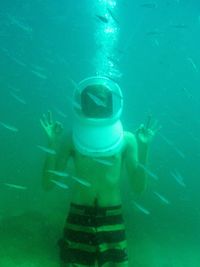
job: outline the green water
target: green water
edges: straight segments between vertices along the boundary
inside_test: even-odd
[[[200,5],[197,1],[175,0],[158,0],[151,2],[124,0],[118,0],[116,14],[120,29],[118,46],[113,56],[121,74],[117,73],[115,78],[121,87],[124,95],[124,110],[122,119],[125,130],[134,131],[146,118],[149,113],[163,126],[150,147],[149,169],[158,176],[158,181],[149,176],[148,189],[136,202],[149,211],[148,216],[136,208],[132,202],[136,197],[131,192],[126,176],[122,182],[122,196],[129,248],[130,267],[200,267],[200,234],[199,230],[200,220],[199,194],[200,126],[200,96],[199,89],[200,55],[199,51],[200,41],[199,34],[200,30],[199,9]],[[16,127],[17,131],[12,131],[0,125],[0,245],[0,266],[5,267],[50,267],[59,266],[57,241],[61,236],[69,205],[71,191],[57,189],[49,193],[44,192],[41,187],[41,177],[45,154],[38,149],[37,145],[46,145],[47,141],[39,122],[42,113],[51,109],[56,120],[62,122],[66,131],[72,127],[72,113],[71,102],[74,86],[72,80],[78,82],[84,78],[95,74],[94,57],[97,48],[94,41],[96,24],[101,23],[92,12],[89,1],[51,1],[7,1],[1,2],[0,24],[0,122]],[[177,170],[183,177],[184,186],[174,179],[172,173]],[[24,185],[26,190],[17,189],[6,186],[5,183]],[[155,191],[165,197],[171,204],[166,204],[155,195]]]

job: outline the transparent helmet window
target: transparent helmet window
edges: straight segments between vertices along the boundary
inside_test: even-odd
[[[118,117],[121,115],[123,103],[123,99],[120,87],[116,83],[111,80],[107,78],[101,77],[90,77],[80,82],[74,93],[74,110],[78,115],[90,118],[103,118]]]

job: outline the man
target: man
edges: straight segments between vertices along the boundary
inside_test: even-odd
[[[146,164],[149,144],[156,131],[157,125],[151,126],[150,120],[145,128],[144,124],[137,130],[135,135],[129,132],[124,131],[120,119],[123,103],[123,99],[121,91],[117,84],[105,77],[91,77],[80,82],[75,90],[73,106],[74,110],[74,125],[71,133],[61,141],[62,126],[58,123],[53,121],[50,111],[47,117],[45,114],[41,123],[48,136],[49,143],[49,147],[57,152],[55,155],[49,155],[46,160],[44,169],[43,184],[44,188],[48,190],[54,185],[51,183],[59,178],[59,172],[65,170],[69,159],[73,159],[76,173],[71,176],[74,180],[73,195],[62,239],[59,241],[61,266],[68,267],[88,266],[117,267],[128,267],[127,245],[121,208],[120,185],[120,180],[122,172],[124,166],[130,179],[130,183],[133,190],[139,193],[144,191],[146,186],[146,178],[144,165]],[[58,171],[57,175],[53,170]]]

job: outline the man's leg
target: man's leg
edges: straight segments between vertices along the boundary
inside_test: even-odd
[[[104,208],[104,214],[100,219],[100,223],[97,228],[98,238],[98,257],[99,266],[104,267],[128,267],[128,261],[127,242],[126,238],[124,222],[120,205],[115,206]]]
[[[95,267],[96,251],[96,247],[94,243],[94,239],[95,235],[93,223],[91,223],[93,218],[91,208],[86,206],[74,204],[71,203],[70,210],[66,222],[62,239],[59,242],[59,247],[61,264],[60,267]]]

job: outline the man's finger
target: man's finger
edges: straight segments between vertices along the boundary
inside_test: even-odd
[[[155,135],[155,131],[153,131],[153,130],[149,128],[148,130],[147,128],[147,132],[149,136],[154,136]]]
[[[40,123],[42,127],[46,130],[46,126],[43,120],[41,119],[40,118]]]
[[[52,113],[49,109],[47,115],[48,116],[48,120],[49,124],[53,124]]]
[[[43,114],[43,122],[45,126],[48,126],[48,120],[46,114]]]
[[[144,129],[144,124],[141,124],[136,130],[136,132],[138,132]]]

